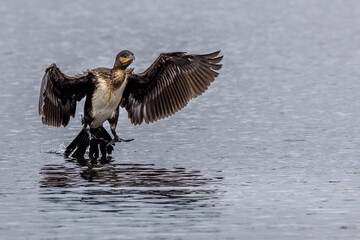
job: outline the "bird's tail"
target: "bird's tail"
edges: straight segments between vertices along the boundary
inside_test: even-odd
[[[112,138],[103,126],[100,127],[95,129],[91,129],[90,131],[92,135],[99,139],[106,140],[102,142],[99,142],[93,141],[90,143],[88,135],[84,129],[82,129],[78,135],[75,138],[69,145],[66,149],[65,154],[65,156],[70,156],[71,152],[72,154],[73,152],[72,157],[79,158],[83,158],[87,148],[90,144],[89,156],[92,157],[96,157],[96,159],[99,155],[99,147],[101,152],[102,156],[106,156],[106,154],[111,154],[113,150],[113,146],[106,146],[107,142],[109,142]]]
[[[82,158],[84,155],[88,146],[89,146],[89,139],[88,135],[84,129],[83,128],[80,132],[70,144],[66,149],[65,154],[65,156],[69,156],[72,152],[75,152],[71,155],[76,158]]]

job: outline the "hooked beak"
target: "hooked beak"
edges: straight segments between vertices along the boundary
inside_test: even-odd
[[[123,57],[123,61],[124,63],[131,62],[134,60],[135,60],[135,56],[133,55],[128,56],[130,57],[124,58]]]

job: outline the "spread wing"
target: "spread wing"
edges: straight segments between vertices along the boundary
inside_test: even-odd
[[[128,78],[128,82],[124,91],[121,106],[125,108],[132,123],[136,125],[141,124],[144,120],[146,123],[153,122],[172,115],[186,106],[190,100],[202,94],[219,74],[214,71],[220,69],[222,65],[218,63],[222,60],[223,56],[218,57],[220,51],[203,55],[188,55],[184,52],[166,53],[162,53],[155,61],[145,72],[138,74],[131,74]]]
[[[43,124],[58,127],[62,125],[65,127],[69,122],[70,116],[74,117],[76,108],[76,103],[86,96],[88,90],[92,83],[92,76],[91,72],[86,72],[82,74],[70,77],[61,72],[59,68],[54,63],[48,68],[46,69],[41,85],[39,100],[39,115],[41,115]]]

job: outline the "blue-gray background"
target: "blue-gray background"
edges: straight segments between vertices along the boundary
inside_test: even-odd
[[[257,0],[237,1],[15,1],[6,0],[0,3],[0,82],[0,239],[353,239],[360,238],[360,166],[359,161],[360,127],[360,3],[356,1],[264,1]],[[117,144],[111,163],[78,161],[64,158],[61,154],[64,148],[80,130],[81,104],[75,117],[67,128],[53,128],[42,125],[37,113],[37,105],[40,81],[45,68],[54,61],[67,74],[72,75],[88,69],[104,66],[111,67],[117,52],[130,49],[137,56],[133,66],[136,72],[144,71],[161,52],[186,51],[193,53],[205,53],[221,49],[224,56],[223,67],[219,77],[204,95],[194,100],[183,110],[172,117],[150,125],[131,126],[125,111],[121,112],[118,131],[123,138],[136,138],[132,143]]]

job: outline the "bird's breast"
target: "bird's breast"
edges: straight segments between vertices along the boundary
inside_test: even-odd
[[[92,99],[92,120],[91,127],[94,128],[100,127],[106,120],[113,117],[118,107],[122,97],[122,95],[126,85],[126,79],[121,85],[121,86],[116,89],[110,87],[106,81],[102,79],[98,79],[98,84],[93,94]]]

